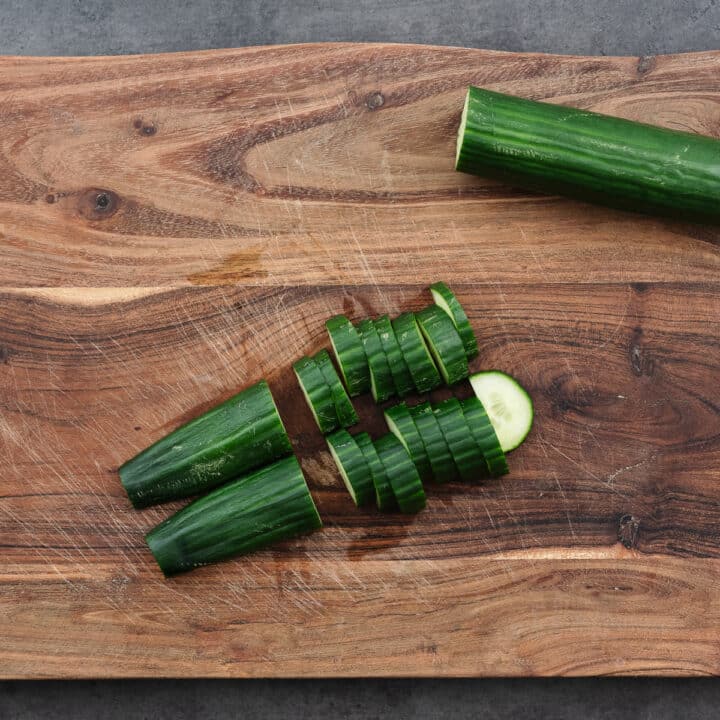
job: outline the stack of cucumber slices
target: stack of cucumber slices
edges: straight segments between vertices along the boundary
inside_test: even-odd
[[[529,395],[512,377],[496,370],[470,374],[468,363],[478,355],[478,344],[463,306],[444,282],[431,285],[433,304],[419,311],[363,320],[354,325],[345,315],[336,315],[325,323],[337,368],[326,349],[293,363],[293,370],[318,428],[327,438],[328,450],[355,505],[375,504],[379,510],[416,513],[426,506],[425,482],[478,481],[508,473],[506,454],[519,446],[530,432],[534,409]],[[165,575],[178,573],[320,528],[322,523],[268,385],[262,380],[158,441],[119,468],[120,480],[136,508],[195,495],[202,495],[150,532],[145,539]],[[366,431],[352,434],[346,430],[360,421],[350,398],[369,392],[378,404],[397,397],[403,399],[383,411],[389,432],[373,440]],[[452,386],[467,378],[474,394],[462,400],[452,397],[435,403],[423,398],[414,404],[404,400],[414,394],[426,394],[444,384]]]

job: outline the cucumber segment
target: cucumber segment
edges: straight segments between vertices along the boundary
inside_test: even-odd
[[[325,435],[339,427],[339,421],[331,389],[315,361],[308,357],[304,357],[297,361],[292,366],[301,389],[320,431]]]
[[[356,505],[360,506],[371,502],[375,497],[375,490],[372,476],[364,455],[351,435],[346,430],[341,429],[326,438],[330,452],[348,491]]]
[[[458,134],[456,170],[495,178],[544,193],[560,194],[635,211],[655,212],[694,220],[720,221],[720,142],[716,139],[696,134],[662,128],[561,105],[537,102],[474,87],[469,87]]]
[[[426,497],[420,477],[415,466],[403,445],[391,432],[375,440],[375,447],[389,479],[401,513],[415,513],[425,507]]]
[[[430,286],[430,290],[435,304],[447,313],[453,322],[463,343],[468,360],[472,359],[479,354],[478,344],[475,335],[464,310],[462,306],[454,294],[444,282],[437,282]]]
[[[235,480],[194,501],[149,532],[146,537],[147,544],[166,577],[239,554],[249,552],[273,542],[309,532],[323,526],[297,459],[291,456]]]
[[[457,468],[433,411],[430,403],[424,402],[410,408],[410,413],[420,434],[427,453],[435,481],[442,482],[455,480],[458,476]]]
[[[198,494],[234,478],[243,473],[292,453],[291,445],[267,383],[262,381],[237,394],[221,404],[182,426],[144,450],[121,466],[118,470],[122,484],[134,506],[138,508]]]
[[[460,401],[453,397],[436,404],[434,412],[459,472],[460,476],[463,480],[476,480],[484,474],[486,469],[485,459],[478,444],[472,434],[464,415]]]
[[[481,401],[476,397],[471,397],[462,401],[463,412],[471,432],[485,459],[489,473],[495,477],[507,474],[509,470],[505,456],[492,424]]]
[[[407,364],[395,335],[392,325],[388,316],[384,315],[374,321],[375,326],[388,362],[397,394],[401,397],[405,397],[413,391],[413,381]]]
[[[405,402],[387,409],[384,413],[385,420],[389,429],[402,443],[416,467],[422,481],[432,477],[432,470],[426,449],[415,423]]]
[[[372,440],[367,432],[360,432],[353,437],[363,454],[370,470],[375,490],[376,503],[379,510],[384,511],[389,511],[397,509],[397,503],[385,469],[378,455]]]
[[[359,418],[338,375],[327,351],[323,349],[312,358],[322,374],[326,382],[330,388],[338,420],[341,427],[347,428],[359,422]]]
[[[327,320],[325,324],[338,366],[349,395],[353,397],[370,391],[370,378],[367,360],[361,339],[355,327],[344,315],[337,315]]]
[[[471,375],[470,382],[476,396],[482,403],[487,412],[503,451],[508,452],[516,448],[524,441],[532,427],[534,412],[532,400],[527,392],[514,378],[500,371],[486,371]]]
[[[415,313],[407,312],[394,319],[392,325],[400,348],[409,370],[416,389],[419,393],[427,393],[441,384],[440,375],[418,325]]]
[[[358,327],[367,359],[370,376],[370,389],[375,402],[382,402],[395,395],[395,388],[389,365],[381,344],[379,335],[372,320],[366,319],[359,323]]]
[[[467,357],[464,346],[455,326],[450,318],[441,308],[433,304],[424,309],[417,314],[418,323],[429,349],[446,384],[451,385],[456,383],[468,376],[468,368]]]

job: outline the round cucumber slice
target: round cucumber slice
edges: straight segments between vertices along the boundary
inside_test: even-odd
[[[420,328],[444,381],[448,385],[453,385],[468,376],[468,369],[467,356],[461,339],[455,326],[450,318],[441,308],[433,304],[418,313],[417,318]]]
[[[321,432],[326,434],[338,428],[339,424],[337,413],[333,399],[331,390],[322,373],[313,359],[308,357],[303,357],[292,365],[302,391],[315,420]]]
[[[372,501],[375,496],[375,490],[371,473],[364,456],[353,437],[346,430],[342,429],[327,437],[328,447],[348,491],[357,506],[363,505]]]
[[[407,364],[395,335],[392,325],[388,316],[384,315],[374,321],[375,326],[388,362],[396,391],[400,397],[405,397],[413,391],[413,381]]]
[[[415,466],[403,445],[391,432],[375,440],[375,446],[380,459],[384,466],[400,510],[403,513],[415,513],[425,507],[426,497],[420,477]]]
[[[437,282],[430,286],[430,290],[435,304],[447,313],[453,322],[461,338],[468,359],[472,359],[479,354],[478,346],[476,338],[467,316],[462,306],[454,294],[444,282]]]
[[[326,326],[339,369],[348,392],[351,397],[370,391],[370,378],[368,364],[361,338],[356,329],[345,315],[337,315],[326,321]]]
[[[442,483],[454,480],[458,477],[457,467],[454,461],[431,406],[427,401],[410,408],[410,413],[421,437],[427,453],[435,481]]]
[[[401,403],[385,410],[384,415],[388,428],[400,441],[406,449],[417,469],[422,480],[426,480],[433,476],[429,459],[422,439],[406,404]]]
[[[395,387],[389,365],[381,344],[380,338],[374,323],[371,319],[365,319],[359,323],[358,328],[368,362],[370,377],[370,390],[375,401],[379,403],[388,399],[395,394]]]
[[[509,472],[505,454],[501,446],[491,422],[481,402],[477,397],[473,396],[462,401],[463,413],[474,438],[478,445],[485,459],[489,473],[495,478]]]
[[[375,490],[376,503],[379,510],[384,511],[391,511],[397,509],[397,503],[385,469],[378,455],[372,440],[367,432],[360,432],[353,437],[363,454],[370,470]]]
[[[318,367],[330,389],[340,426],[347,428],[359,422],[359,418],[342,384],[329,355],[327,350],[323,349],[312,358]]]
[[[470,377],[470,382],[476,396],[485,408],[494,428],[503,451],[508,452],[518,447],[526,438],[532,426],[534,411],[532,400],[526,390],[512,377],[500,371],[493,370],[476,373]]]
[[[466,481],[477,480],[486,473],[486,466],[485,459],[478,444],[475,440],[467,423],[460,402],[457,398],[452,397],[437,404],[434,408],[434,412],[446,441],[449,447],[461,478]]]

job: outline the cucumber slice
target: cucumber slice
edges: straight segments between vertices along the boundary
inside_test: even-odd
[[[485,459],[478,444],[472,434],[464,415],[460,401],[453,397],[437,404],[434,408],[434,412],[446,441],[449,447],[461,478],[466,481],[479,479],[486,471]]]
[[[169,576],[236,555],[249,552],[273,542],[309,532],[323,526],[297,459],[291,456],[231,482],[194,501],[153,529],[146,537],[147,543],[164,574]]]
[[[320,430],[324,434],[328,434],[339,427],[339,421],[331,389],[314,360],[308,357],[304,357],[297,361],[292,366],[307,403]]]
[[[429,349],[446,384],[451,385],[456,383],[468,376],[468,368],[467,357],[464,346],[455,326],[450,318],[441,308],[433,304],[424,309],[417,314],[418,323]]]
[[[401,513],[415,513],[425,507],[426,497],[420,477],[415,466],[403,445],[391,432],[375,440],[375,447],[389,479]]]
[[[327,437],[328,447],[347,489],[356,505],[360,506],[371,502],[375,496],[375,490],[370,470],[363,454],[352,436],[346,430],[342,429]]]
[[[461,338],[468,360],[472,359],[479,354],[478,344],[475,335],[464,310],[462,306],[454,294],[444,282],[437,282],[430,286],[430,290],[435,304],[448,314],[455,326]]]
[[[312,358],[321,372],[326,382],[330,388],[337,416],[340,426],[347,428],[359,422],[359,418],[343,386],[327,351],[323,349]]]
[[[378,455],[372,440],[367,432],[360,432],[353,437],[363,454],[370,470],[375,490],[376,503],[379,510],[384,511],[391,511],[397,509],[397,503],[385,469]]]
[[[477,398],[481,401],[488,414],[504,452],[508,452],[518,447],[526,438],[532,426],[534,411],[532,400],[526,390],[512,377],[500,371],[484,371],[470,376],[470,382]]]
[[[463,412],[471,432],[483,455],[489,472],[492,476],[497,477],[508,473],[509,469],[506,458],[491,422],[481,401],[476,397],[471,397],[462,401]]]
[[[138,508],[199,494],[260,466],[267,464],[292,453],[291,445],[269,388],[264,380],[237,394],[221,404],[182,426],[144,450],[121,466],[118,470],[122,484],[134,506]]]
[[[370,378],[368,364],[362,341],[355,327],[344,315],[336,315],[325,322],[335,357],[346,388],[351,397],[370,391]]]
[[[410,408],[410,413],[421,437],[427,453],[435,481],[442,482],[455,480],[458,476],[458,471],[438,422],[429,403],[425,402]]]
[[[375,326],[388,362],[396,391],[400,397],[405,397],[413,391],[413,381],[407,364],[395,335],[392,325],[388,316],[384,315],[374,321]]]
[[[420,330],[415,314],[410,311],[401,315],[391,322],[399,345],[410,372],[416,390],[420,393],[427,393],[441,384],[440,375]]]
[[[372,320],[367,318],[359,323],[358,327],[369,366],[370,380],[370,389],[375,402],[382,402],[395,395],[395,388],[389,365],[381,344],[379,335]]]
[[[402,443],[416,467],[422,481],[432,477],[432,470],[426,449],[418,430],[406,404],[402,403],[387,409],[384,413],[385,420],[389,429]]]

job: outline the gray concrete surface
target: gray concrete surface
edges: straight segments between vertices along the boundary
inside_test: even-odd
[[[333,4],[303,0],[250,0],[240,3],[229,0],[144,0],[0,0],[0,54],[45,55],[102,54],[173,51],[261,44],[332,40],[420,42],[511,50],[587,54],[648,54],[720,48],[720,0],[622,0],[490,0],[486,2],[422,0],[339,0]],[[165,681],[49,683],[5,683],[0,685],[0,720],[40,719],[181,720],[199,718],[347,718],[368,720],[388,716],[395,720],[440,718],[502,720],[633,718],[637,720],[708,719],[717,717],[720,700],[720,683],[715,681],[610,680],[494,681]]]

